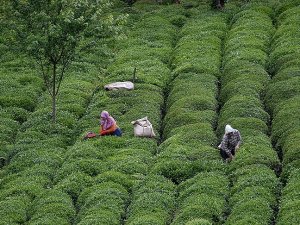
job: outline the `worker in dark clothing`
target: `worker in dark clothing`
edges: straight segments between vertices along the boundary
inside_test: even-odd
[[[226,125],[225,128],[225,133],[224,135],[221,144],[217,147],[220,149],[220,153],[223,159],[227,161],[231,161],[234,157],[236,152],[239,148],[242,140],[241,141],[241,136],[239,131],[237,129],[233,129],[230,125]]]
[[[221,10],[224,8],[225,4],[225,0],[213,0],[213,5],[212,3],[213,8],[215,8]]]

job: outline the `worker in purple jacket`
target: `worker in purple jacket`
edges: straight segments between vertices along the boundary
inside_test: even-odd
[[[234,157],[236,152],[239,148],[242,140],[241,137],[240,133],[237,129],[233,129],[230,125],[226,125],[225,128],[225,133],[222,140],[221,144],[217,147],[220,149],[220,153],[223,159],[227,161],[230,161],[235,158]]]

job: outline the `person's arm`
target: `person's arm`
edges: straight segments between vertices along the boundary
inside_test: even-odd
[[[220,149],[224,149],[225,139],[226,139],[226,135],[223,135],[222,141],[221,142],[218,147]]]
[[[233,156],[230,149],[226,146],[228,146],[228,140],[229,142],[228,137],[227,135],[224,135],[223,140],[221,144],[222,144],[221,147],[223,151],[225,151],[229,158],[228,161],[231,161],[233,158]]]
[[[107,130],[103,130],[103,127],[101,130],[100,134],[101,136],[112,133],[116,130],[117,127],[115,123],[114,125],[113,125],[109,128]]]
[[[238,150],[242,141],[241,136],[239,131],[237,131],[237,141],[238,139],[237,146],[236,144],[235,150]]]
[[[225,133],[222,140],[222,141],[218,147],[220,149],[224,151],[225,151],[229,158],[229,162],[230,161],[233,159],[233,155],[231,153],[230,148],[229,150],[227,146],[228,146],[227,142],[228,144],[228,137]]]

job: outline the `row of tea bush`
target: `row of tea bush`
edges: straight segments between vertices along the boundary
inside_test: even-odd
[[[19,128],[15,130],[15,142],[7,151],[8,160],[6,165],[1,169],[0,198],[2,223],[7,224],[12,224],[23,223],[29,220],[29,224],[41,224],[45,223],[54,224],[54,221],[59,224],[65,224],[71,222],[70,218],[76,211],[71,198],[61,191],[56,191],[52,190],[54,176],[62,165],[67,146],[73,143],[79,134],[78,123],[77,121],[83,116],[96,88],[99,73],[98,69],[90,55],[83,53],[72,65],[70,69],[62,83],[57,103],[57,123],[52,125],[51,118],[51,99],[49,95],[45,90],[41,79],[36,75],[30,75],[27,71],[17,74],[6,68],[6,77],[9,82],[17,83],[11,87],[11,91],[20,96],[24,96],[31,99],[33,105],[27,113],[23,110],[14,110],[15,114],[11,112],[11,117],[15,116],[17,121],[20,123]],[[8,113],[20,105],[15,105],[11,107],[3,107],[3,112]],[[100,47],[94,50],[95,55],[102,53],[103,47],[98,43]],[[28,94],[27,89],[36,94]],[[102,61],[99,54],[98,63]],[[18,66],[22,69],[22,64]]]
[[[299,46],[300,40],[299,24],[300,14],[300,1],[286,1],[277,10],[276,23],[278,27],[274,35],[271,47],[270,59],[270,63],[273,74],[273,78],[268,88],[266,99],[267,106],[273,114],[272,132],[271,136],[274,143],[282,155],[282,170],[281,179],[286,186],[283,188],[279,206],[279,211],[277,220],[277,224],[283,225],[298,224],[300,221],[297,216],[300,212],[300,203],[299,188],[300,182],[299,178],[300,158],[299,150],[300,124],[299,108],[300,104],[300,62],[299,58],[300,54],[300,50]]]
[[[220,112],[217,132],[220,136],[224,133],[224,125],[229,124],[240,131],[243,142],[234,159],[229,166],[229,174],[232,185],[230,189],[230,195],[228,201],[228,215],[225,224],[270,224],[274,216],[274,211],[280,191],[280,183],[275,173],[280,167],[278,156],[272,146],[269,136],[269,131],[268,126],[270,122],[270,116],[265,110],[263,102],[263,98],[266,92],[266,86],[270,81],[270,77],[267,71],[268,65],[268,52],[270,43],[275,29],[272,22],[272,17],[273,11],[267,2],[256,2],[249,3],[242,7],[240,11],[234,14],[230,21],[231,27],[226,37],[224,44],[223,71],[221,78],[220,76],[221,86],[219,99],[222,105]]]
[[[62,190],[71,197],[79,213],[74,217],[74,221],[79,224],[118,224],[122,223],[135,224],[139,221],[147,221],[166,220],[167,215],[171,215],[171,206],[174,202],[174,196],[173,184],[165,178],[158,176],[148,176],[153,160],[153,156],[156,152],[159,135],[160,114],[163,103],[163,88],[170,75],[168,64],[168,58],[172,48],[173,39],[175,34],[175,27],[172,23],[175,12],[171,12],[168,7],[153,6],[151,14],[144,11],[142,4],[131,8],[131,15],[136,20],[128,34],[128,38],[121,41],[116,46],[118,50],[113,61],[108,67],[106,71],[107,76],[102,79],[100,90],[96,92],[91,100],[86,112],[79,122],[83,131],[82,136],[88,131],[99,132],[99,119],[101,110],[107,110],[116,120],[123,133],[122,137],[106,136],[84,141],[80,139],[66,152],[62,166],[54,178],[54,189]],[[148,116],[154,127],[157,138],[151,139],[134,137],[131,121],[144,117]],[[137,71],[134,90],[105,91],[102,86],[111,82],[131,80],[134,67]],[[168,192],[164,192],[160,189],[154,189],[159,185],[164,186]],[[169,201],[170,208],[164,206]]]
[[[225,173],[225,167],[216,148],[218,140],[214,132],[217,120],[217,113],[218,77],[220,73],[222,42],[227,29],[226,16],[221,13],[213,12],[209,9],[199,8],[198,10],[194,10],[188,22],[182,27],[177,44],[174,50],[172,64],[172,80],[168,89],[168,96],[166,100],[166,113],[163,123],[163,134],[164,140],[161,144],[153,168],[153,172],[162,175],[177,184],[177,190],[176,207],[171,225],[187,224],[210,224],[222,222],[225,206],[225,199],[228,195],[229,181]]]

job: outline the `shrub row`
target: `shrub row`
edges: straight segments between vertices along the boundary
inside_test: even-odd
[[[118,224],[127,217],[126,209],[130,201],[129,196],[133,187],[149,173],[149,167],[152,162],[152,156],[156,153],[157,139],[134,138],[131,121],[147,116],[152,123],[156,133],[159,137],[160,111],[163,101],[163,87],[170,74],[166,61],[172,46],[172,41],[175,30],[170,21],[157,14],[141,16],[140,21],[135,23],[133,31],[128,33],[129,38],[121,41],[116,47],[121,50],[116,55],[113,63],[109,65],[106,72],[109,75],[102,79],[101,86],[110,82],[131,80],[133,68],[137,67],[137,77],[134,90],[130,91],[122,90],[108,92],[100,89],[96,92],[91,100],[86,113],[79,122],[83,135],[88,131],[99,132],[99,115],[102,110],[107,110],[116,120],[123,133],[123,137],[106,136],[82,142],[81,137],[64,155],[64,163],[54,178],[54,188],[66,192],[72,197],[78,208],[79,212],[75,219],[78,224]],[[128,220],[137,221],[136,213],[129,214]],[[155,195],[150,194],[148,201],[155,202]],[[165,32],[160,26],[166,26],[169,31]],[[154,27],[158,28],[156,32],[152,31]],[[169,209],[161,208],[167,212]],[[139,36],[143,33],[143,39]],[[152,66],[153,61],[157,64]],[[137,41],[132,42],[133,38]]]
[[[281,152],[282,150],[283,166],[281,177],[286,185],[283,189],[279,207],[279,211],[277,220],[277,224],[295,224],[299,223],[299,219],[293,215],[299,214],[299,196],[295,191],[299,185],[299,179],[298,170],[300,165],[299,144],[300,124],[299,107],[299,88],[300,82],[299,77],[300,65],[299,60],[300,52],[298,46],[300,39],[300,33],[298,27],[300,8],[300,3],[297,1],[287,1],[277,7],[277,20],[278,28],[274,36],[274,40],[271,47],[270,60],[274,75],[272,82],[269,86],[266,98],[267,107],[273,112],[272,135],[272,140]]]
[[[24,65],[25,69],[20,69],[16,71],[12,69],[6,68],[5,63],[1,63],[0,78],[1,85],[0,90],[0,119],[1,125],[0,132],[0,157],[7,163],[11,153],[11,147],[15,140],[16,135],[21,126],[21,124],[25,122],[29,116],[30,112],[34,110],[37,104],[37,100],[39,96],[43,90],[42,80],[38,77],[32,75],[33,72]],[[1,168],[4,165],[0,165]]]
[[[1,192],[0,201],[8,201],[12,198],[16,200],[16,204],[21,201],[25,197],[30,200],[26,205],[25,211],[30,224],[40,224],[46,221],[51,224],[55,223],[64,224],[68,224],[73,218],[75,214],[75,210],[71,198],[59,190],[58,194],[54,191],[47,191],[47,189],[51,189],[54,176],[63,163],[67,145],[71,144],[79,133],[78,129],[76,126],[77,121],[83,114],[92,95],[94,90],[98,72],[95,66],[90,63],[83,64],[77,61],[70,70],[61,86],[61,91],[58,98],[57,107],[58,111],[56,124],[52,124],[51,119],[51,103],[50,98],[46,92],[39,97],[39,101],[34,100],[35,110],[25,119],[16,135],[16,141],[14,147],[9,149],[11,157],[9,163],[1,172],[2,180],[0,188]],[[39,79],[38,80],[30,77],[22,80],[25,86],[32,84],[33,90],[37,90]],[[14,114],[10,114],[14,117],[22,119],[20,110]],[[45,197],[44,195],[49,195],[50,202],[42,202]],[[81,71],[76,71],[76,63],[82,67]],[[39,208],[35,208],[36,204],[41,204]],[[27,210],[34,208],[33,213]],[[18,220],[10,220],[12,224]],[[67,204],[63,201],[69,201]],[[41,200],[39,196],[43,196]]]
[[[223,214],[225,207],[226,202],[225,199],[228,194],[229,186],[229,181],[227,177],[224,173],[220,172],[212,171],[214,172],[203,172],[199,173],[194,177],[183,182],[177,187],[179,195],[177,199],[178,208],[175,219],[171,224],[174,225],[178,225],[190,223],[195,220],[204,220],[199,224],[207,224],[220,223],[223,219]]]
[[[229,165],[230,177],[233,185],[230,190],[229,205],[229,215],[226,220],[225,224],[269,224],[273,216],[273,209],[276,205],[276,199],[279,194],[280,184],[273,169],[279,169],[279,162],[277,154],[272,148],[271,142],[268,136],[268,126],[270,119],[269,114],[264,110],[264,106],[261,99],[265,94],[265,87],[268,83],[270,78],[267,72],[268,60],[268,49],[274,30],[271,17],[272,13],[272,9],[266,4],[258,2],[247,4],[241,11],[235,14],[231,20],[231,28],[225,40],[224,51],[224,69],[221,79],[220,101],[223,105],[220,111],[220,115],[217,132],[220,138],[224,131],[225,124],[230,124],[241,132],[243,143],[235,158]]]
[[[175,208],[175,196],[176,192],[175,189],[175,185],[169,180],[162,176],[156,175],[148,175],[144,180],[137,185],[134,186],[133,192],[132,203],[129,207],[128,219],[125,223],[129,225],[152,224],[157,224],[161,225],[165,224],[169,224],[172,218],[172,214]]]
[[[212,13],[208,10],[199,10],[196,16],[192,18],[182,27],[179,40],[175,48],[172,64],[174,77],[170,85],[166,105],[166,115],[164,119],[164,142],[160,145],[152,171],[153,173],[160,174],[178,184],[178,195],[175,216],[171,224],[199,224],[210,224],[221,221],[225,206],[225,196],[229,193],[226,187],[229,183],[224,174],[217,172],[224,169],[224,165],[221,160],[218,151],[214,148],[217,144],[217,138],[213,131],[217,117],[217,83],[221,61],[221,40],[224,36],[226,29],[226,17],[221,14]]]

